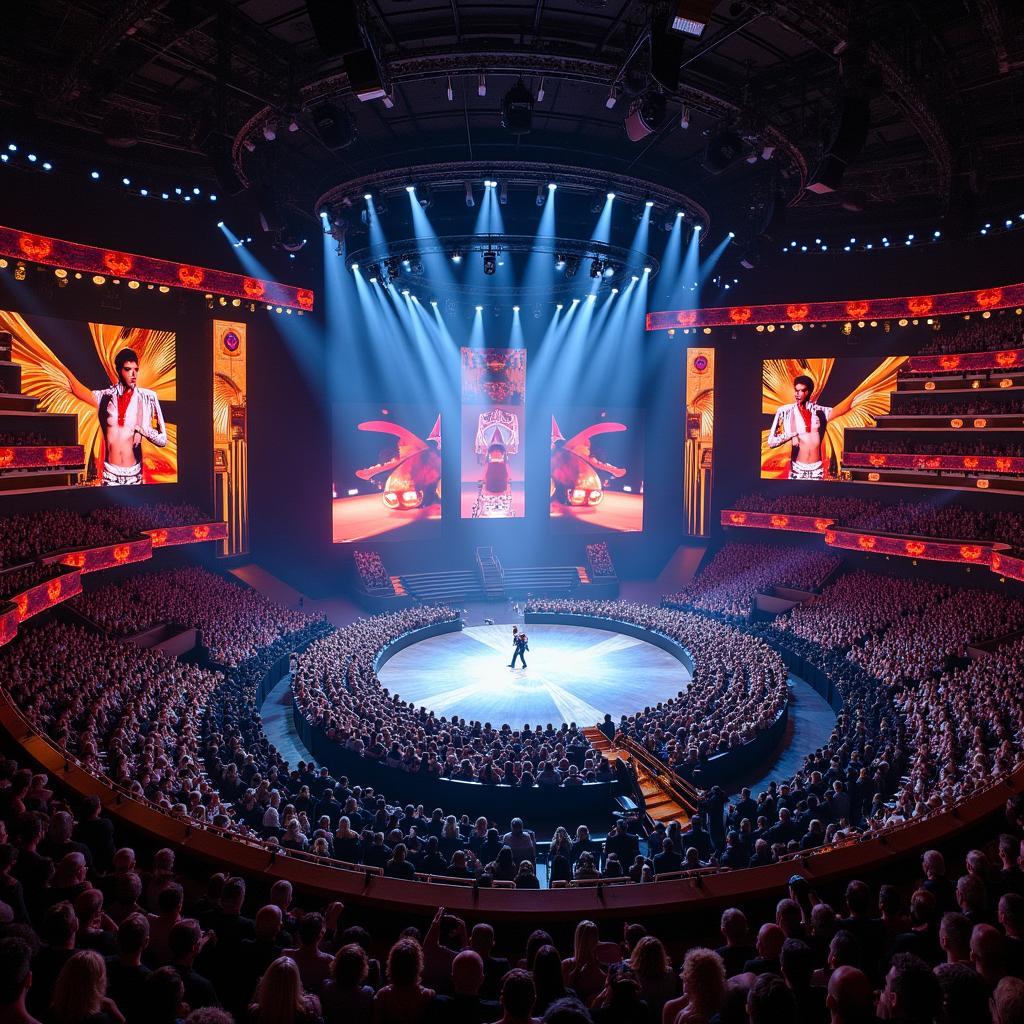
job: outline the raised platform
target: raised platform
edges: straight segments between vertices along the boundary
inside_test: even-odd
[[[581,726],[598,724],[608,712],[614,719],[676,696],[692,679],[687,668],[670,653],[640,639],[595,628],[572,625],[528,624],[529,646],[526,670],[507,668],[512,652],[511,623],[489,626],[476,626],[424,640],[395,654],[379,671],[382,684],[405,700],[430,708],[438,714],[511,725],[575,722]]]

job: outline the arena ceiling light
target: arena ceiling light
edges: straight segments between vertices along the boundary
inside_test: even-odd
[[[709,22],[714,4],[714,0],[675,0],[671,13],[669,25],[671,30],[679,33],[698,37],[702,35]]]
[[[495,251],[491,250],[486,250],[483,255],[483,259],[484,275],[491,276],[496,273],[497,259],[497,255]]]
[[[525,85],[521,78],[506,94],[502,99],[500,123],[502,127],[514,135],[519,136],[530,133],[532,126],[532,115],[534,104],[534,99],[529,89]]]

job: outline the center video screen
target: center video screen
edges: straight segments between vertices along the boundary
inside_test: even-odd
[[[441,417],[438,407],[416,404],[333,404],[333,542],[338,543],[367,540],[414,539],[430,536],[440,523],[442,486]]]
[[[907,356],[882,357],[799,358],[764,360],[762,366],[761,479],[834,481],[843,479],[841,472],[847,431],[878,427],[878,417],[889,414],[892,395],[896,389],[899,368],[907,361]]]
[[[640,532],[643,528],[643,456],[644,448],[642,412],[638,409],[590,407],[565,407],[554,411],[551,422],[550,487],[550,517],[568,525],[618,532]]]
[[[178,465],[176,411],[176,335],[174,331],[60,319],[0,310],[0,332],[11,333],[10,367],[0,368],[0,391],[22,396],[0,424],[2,463],[12,469],[52,469],[65,474],[72,484],[111,487],[177,483]]]
[[[461,483],[460,506],[462,518],[522,518],[525,514],[525,415],[527,354],[525,349],[461,348]]]

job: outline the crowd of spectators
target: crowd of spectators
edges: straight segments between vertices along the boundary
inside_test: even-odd
[[[434,777],[524,787],[572,784],[569,779],[595,782],[600,759],[575,723],[558,728],[526,725],[522,729],[440,716],[403,700],[383,687],[374,668],[380,652],[408,631],[459,619],[458,611],[445,607],[424,606],[364,619],[317,640],[299,659],[292,677],[292,689],[299,710],[311,724],[333,742],[362,757],[380,762],[400,772],[421,773]]]
[[[1024,329],[1019,319],[998,318],[994,320],[990,318],[965,321],[948,320],[941,332],[935,332],[929,341],[919,349],[918,355],[934,355],[994,351],[1024,346]],[[913,372],[908,369],[901,372],[908,373]]]
[[[427,926],[408,919],[389,925],[337,900],[301,897],[287,880],[252,888],[243,877],[208,870],[191,876],[169,848],[140,856],[122,837],[95,797],[71,802],[50,779],[7,760],[0,763],[0,1008],[3,1019],[24,1024],[385,1024],[706,1024],[866,1024],[881,1019],[912,1024],[1022,1024],[1024,1020],[1024,808],[1011,799],[999,841],[955,859],[929,849],[905,886],[884,883],[876,889],[856,878],[830,892],[796,875],[774,894],[772,911],[726,906],[715,927],[694,917],[663,942],[656,923],[617,918],[604,925],[581,919],[561,945],[544,926],[529,932],[480,920],[473,924],[440,906]]]
[[[965,395],[947,398],[945,393],[937,392],[929,394],[892,393],[890,409],[890,416],[986,416],[1019,414],[1024,412],[1024,399],[1017,394],[1007,391],[1000,392],[977,390]]]
[[[882,434],[862,430],[846,432],[844,451],[849,452],[871,452],[901,454],[986,456],[1005,457],[1024,457],[1024,444],[1014,443],[1012,439],[953,437],[939,441],[922,441],[910,436],[894,437],[889,431]]]
[[[51,552],[110,544],[130,538],[143,530],[207,522],[211,517],[192,504],[161,504],[134,506],[106,506],[82,513],[63,508],[50,508],[26,514],[5,516],[0,534],[0,568],[17,565]]]
[[[379,553],[372,550],[354,549],[353,554],[354,561],[361,583],[369,590],[391,589],[391,581]]]
[[[730,616],[745,617],[751,613],[757,592],[769,590],[774,587],[789,587],[804,591],[816,591],[840,566],[842,559],[830,552],[792,545],[776,545],[738,542],[725,544],[684,590],[665,597],[663,603],[670,607],[722,613]]]
[[[36,432],[24,430],[12,431],[0,431],[0,446],[40,446],[56,443]]]
[[[292,610],[268,599],[254,589],[237,584],[218,574],[195,566],[139,575],[72,598],[70,606],[112,636],[125,637],[162,623],[198,628],[214,662],[233,667],[252,657],[261,649],[307,625],[310,617],[302,611]]]
[[[586,544],[587,565],[591,578],[614,578],[616,574],[610,551],[606,542],[602,541]]]

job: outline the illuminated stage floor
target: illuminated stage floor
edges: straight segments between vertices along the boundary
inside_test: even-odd
[[[511,624],[473,627],[422,641],[396,654],[379,673],[383,685],[403,699],[442,715],[516,726],[576,721],[580,726],[598,724],[608,712],[616,719],[673,697],[689,685],[690,675],[685,666],[662,649],[625,635],[580,626],[529,624],[528,669],[508,669],[512,653]]]

